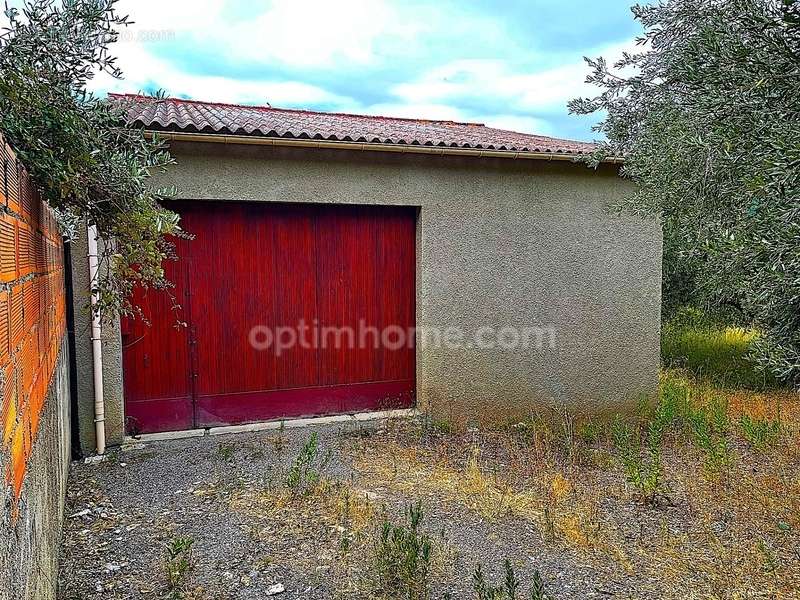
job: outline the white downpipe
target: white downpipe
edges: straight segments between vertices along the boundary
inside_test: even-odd
[[[87,228],[88,246],[88,259],[91,295],[92,317],[91,332],[92,350],[95,428],[96,436],[96,450],[98,455],[104,454],[106,445],[105,432],[104,400],[102,358],[101,319],[95,309],[99,299],[94,288],[99,279],[99,260],[96,227],[90,224]]]

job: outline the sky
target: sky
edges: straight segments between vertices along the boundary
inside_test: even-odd
[[[89,86],[99,93],[165,90],[170,96],[203,100],[354,113],[478,122],[500,128],[581,140],[597,139],[590,126],[599,118],[569,115],[565,104],[573,97],[591,95],[596,90],[584,83],[588,70],[582,56],[615,58],[631,47],[641,30],[629,11],[633,0],[365,0],[119,0],[118,11],[129,15],[136,23],[122,32],[120,41],[112,48],[126,77],[120,81],[101,74]]]

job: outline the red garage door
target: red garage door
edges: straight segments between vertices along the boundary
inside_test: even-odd
[[[405,407],[413,405],[415,389],[415,356],[413,334],[415,319],[415,212],[413,208],[243,203],[180,202],[173,206],[182,216],[182,226],[196,237],[191,241],[177,241],[179,260],[165,265],[175,287],[168,294],[161,291],[138,292],[135,298],[149,324],[129,318],[122,323],[125,402],[128,432],[141,433],[254,422],[269,419]]]

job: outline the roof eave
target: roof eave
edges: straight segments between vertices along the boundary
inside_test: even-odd
[[[587,154],[571,153],[494,150],[438,146],[428,146],[404,144],[394,144],[289,138],[268,137],[264,136],[232,135],[220,133],[199,133],[149,129],[148,132],[166,140],[190,142],[275,146],[360,151],[390,152],[394,153],[468,156],[482,158],[494,158],[575,161]],[[605,163],[619,164],[625,161],[621,158],[612,157],[601,161]]]

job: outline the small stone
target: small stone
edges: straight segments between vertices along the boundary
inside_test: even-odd
[[[276,583],[268,587],[265,592],[265,596],[271,596],[283,593],[285,589],[284,585],[280,583]]]

